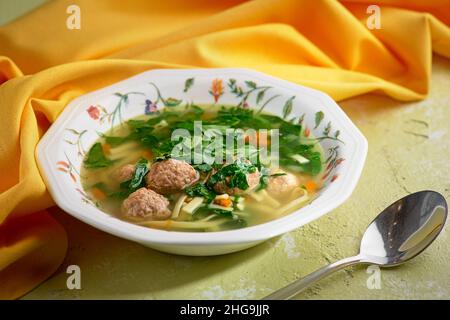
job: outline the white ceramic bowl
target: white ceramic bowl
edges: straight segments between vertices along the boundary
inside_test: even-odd
[[[297,228],[312,221],[329,212],[344,202],[353,191],[361,173],[367,152],[367,141],[357,128],[334,101],[324,93],[247,69],[184,69],[180,70],[152,70],[91,93],[76,98],[69,104],[46,133],[37,147],[36,156],[40,169],[50,193],[58,206],[75,217],[101,230],[161,251],[186,255],[217,255],[244,249]],[[244,104],[251,108],[259,108],[265,104],[265,110],[278,115],[303,118],[303,134],[318,137],[327,158],[326,166],[327,172],[324,176],[325,183],[316,199],[301,209],[279,219],[255,226],[229,231],[201,233],[158,230],[132,224],[111,216],[99,210],[81,186],[79,174],[84,154],[98,137],[98,132],[105,132],[118,123],[164,106],[190,102],[201,104]],[[148,99],[153,103],[150,110]]]

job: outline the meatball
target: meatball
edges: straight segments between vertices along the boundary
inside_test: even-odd
[[[175,193],[196,182],[199,178],[198,172],[190,165],[187,162],[175,159],[167,159],[156,163],[151,166],[150,171],[146,177],[146,181],[149,187],[150,188],[161,194],[166,194]]]
[[[131,164],[127,164],[117,169],[116,170],[113,174],[115,180],[119,182],[123,182],[132,179],[133,176],[135,171],[135,166]]]
[[[171,212],[168,208],[170,202],[164,196],[157,193],[152,190],[143,187],[132,193],[123,201],[122,206],[122,211],[125,216],[132,218],[139,218],[153,220],[163,220],[167,219],[171,216]]]
[[[224,182],[220,182],[214,185],[214,190],[218,193],[222,194],[226,193],[232,195],[241,195],[249,192],[255,189],[259,184],[260,178],[260,174],[258,170],[255,171],[255,172],[247,174],[246,179],[247,177],[247,182],[249,186],[246,190],[243,190],[236,187],[232,188],[231,188]],[[227,182],[229,182],[229,178],[227,178]]]
[[[282,194],[292,191],[293,188],[299,185],[299,183],[298,178],[294,175],[293,174],[278,170],[278,171],[273,172],[270,174],[283,173],[285,174],[268,178],[270,179],[267,186],[267,190],[269,193]]]

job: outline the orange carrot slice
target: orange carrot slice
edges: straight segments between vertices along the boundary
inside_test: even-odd
[[[103,143],[105,144],[102,144],[102,147],[104,154],[109,155],[111,154],[111,145],[107,143]]]
[[[307,182],[304,185],[305,189],[309,192],[313,192],[317,190],[317,183],[311,180]]]
[[[101,201],[102,199],[103,201],[106,197],[106,193],[98,188],[95,187],[91,189],[91,193],[94,198]]]

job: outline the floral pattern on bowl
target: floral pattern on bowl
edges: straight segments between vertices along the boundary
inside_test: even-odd
[[[250,70],[242,69],[206,69],[202,70],[152,70],[80,97],[71,102],[41,140],[36,151],[38,163],[50,192],[58,205],[74,216],[105,231],[164,251],[192,255],[218,254],[240,250],[300,226],[321,216],[343,202],[351,193],[358,179],[364,163],[367,151],[367,143],[364,137],[332,99],[320,92]],[[110,216],[98,209],[98,204],[84,192],[80,182],[80,170],[86,151],[100,134],[129,119],[144,114],[154,114],[163,109],[191,103],[211,105],[211,109],[223,104],[263,110],[279,115],[285,119],[302,125],[303,139],[310,139],[312,143],[320,143],[325,153],[324,186],[313,203],[285,217],[260,225],[237,230],[204,234],[155,230],[130,224]]]

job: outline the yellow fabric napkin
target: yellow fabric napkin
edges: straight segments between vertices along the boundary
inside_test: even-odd
[[[40,137],[69,101],[75,97],[151,68],[218,67],[248,67],[325,91],[338,100],[369,92],[382,93],[401,100],[424,99],[429,89],[432,52],[450,58],[450,2],[442,0],[427,1],[399,0],[370,1],[264,0],[247,1],[233,0],[210,1],[206,0],[132,0],[128,1],[98,0],[52,1],[20,19],[0,28],[0,232],[0,298],[17,298],[29,291],[52,274],[63,261],[67,247],[66,231],[44,210],[54,205],[41,178],[35,162],[34,149]],[[73,3],[81,9],[81,29],[70,30],[66,27],[67,9]],[[370,30],[366,24],[371,14],[366,12],[369,5],[376,2],[381,10],[381,29]]]

